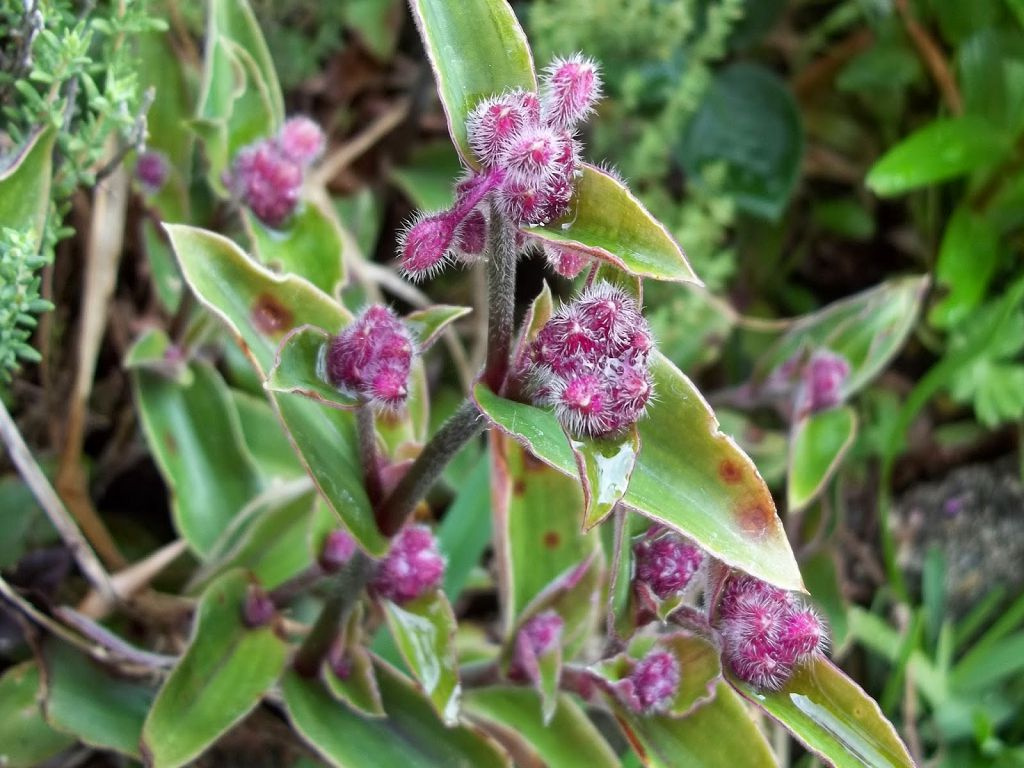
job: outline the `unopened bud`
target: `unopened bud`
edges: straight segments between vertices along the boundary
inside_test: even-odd
[[[513,661],[509,670],[509,675],[512,679],[525,680],[536,680],[538,673],[538,659],[556,647],[560,641],[564,625],[562,617],[555,610],[549,610],[535,616],[525,623],[516,636]]]
[[[330,573],[338,571],[347,564],[354,554],[356,549],[355,539],[346,531],[339,529],[330,532],[325,538],[318,561],[324,571]]]
[[[390,309],[381,305],[373,305],[365,310],[348,326],[329,342],[325,358],[325,373],[331,384],[365,400],[372,404],[395,409],[403,404],[408,394],[408,383],[415,347],[408,328]]]
[[[804,371],[800,398],[802,406],[800,410],[806,413],[814,413],[837,406],[842,402],[843,388],[850,374],[850,365],[843,356],[834,354],[826,350],[820,350],[814,354],[808,362]]]
[[[400,241],[400,266],[407,276],[414,280],[427,279],[441,270],[449,259],[458,221],[449,213],[442,213],[421,218],[404,233]]]
[[[265,626],[272,621],[276,614],[276,607],[270,598],[262,589],[255,585],[250,585],[247,590],[243,608],[243,621],[247,627],[253,629]]]
[[[326,143],[324,134],[319,125],[309,117],[299,116],[287,120],[279,133],[278,141],[282,154],[289,159],[302,166],[307,166],[314,162],[322,153]]]
[[[421,525],[412,525],[405,528],[396,535],[385,559],[378,564],[372,586],[377,594],[396,603],[405,603],[413,600],[440,586],[445,570],[445,561],[438,549],[437,542],[429,528]]]
[[[567,278],[574,278],[593,260],[587,254],[572,248],[552,245],[544,243],[543,251],[548,263],[557,274]]]
[[[639,703],[640,712],[647,714],[662,711],[667,708],[678,691],[681,676],[678,661],[672,653],[655,649],[636,664],[629,678],[633,685],[636,698]]]
[[[167,179],[169,168],[167,157],[159,151],[147,151],[139,155],[136,161],[135,172],[137,178],[146,193],[152,195],[160,191]]]
[[[281,153],[275,142],[264,140],[239,151],[226,178],[227,185],[261,222],[276,229],[284,224],[297,207],[301,192],[303,173],[301,166]]]
[[[658,598],[663,599],[682,593],[691,583],[698,572],[704,560],[704,554],[702,550],[675,533],[667,533],[654,538],[644,538],[635,547],[636,579],[647,584]]]
[[[595,61],[577,53],[565,59],[556,59],[546,70],[543,87],[542,109],[544,120],[554,127],[565,130],[572,130],[591,113],[601,94],[601,81]]]

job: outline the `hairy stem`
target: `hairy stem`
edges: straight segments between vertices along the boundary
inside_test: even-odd
[[[363,404],[357,410],[357,429],[360,459],[366,491],[372,506],[377,507],[383,499],[383,493],[380,475],[380,464],[375,426],[375,419],[373,410],[369,405]]]
[[[486,363],[482,379],[493,391],[500,392],[507,376],[514,324],[516,261],[515,232],[492,203],[491,220],[488,249],[488,330]]]
[[[417,504],[426,494],[454,456],[467,442],[483,430],[485,423],[474,402],[467,399],[430,440],[402,479],[377,512],[378,527],[385,536],[392,536],[400,529]]]
[[[295,670],[300,674],[307,677],[315,676],[336,638],[342,623],[348,616],[373,574],[372,561],[363,551],[357,551],[353,558],[337,576],[335,592],[327,599],[312,629],[298,650],[293,663]]]

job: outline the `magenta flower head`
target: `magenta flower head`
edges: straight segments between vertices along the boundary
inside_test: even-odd
[[[348,563],[356,551],[355,539],[346,531],[339,529],[330,532],[324,540],[318,560],[321,568],[326,572],[330,573],[338,571]]]
[[[509,678],[516,680],[537,680],[539,676],[538,662],[539,658],[557,647],[560,641],[564,627],[564,620],[555,610],[549,610],[536,615],[526,622],[516,635],[513,660],[509,668]]]
[[[240,150],[235,157],[230,170],[225,175],[225,183],[236,197],[263,223],[274,228],[280,228],[292,214],[298,205],[303,181],[303,169],[299,164],[282,153],[276,141],[263,140]]]
[[[561,307],[543,327],[529,349],[531,364],[529,387],[535,404],[551,406],[564,427],[573,435],[604,436],[620,433],[642,417],[652,394],[652,382],[648,366],[650,330],[635,300],[620,289],[605,283],[599,283],[586,290],[576,300]]]
[[[596,62],[577,53],[565,59],[555,59],[546,71],[543,84],[542,113],[549,124],[563,130],[574,130],[578,124],[589,116],[601,94],[601,81]]]
[[[662,711],[667,708],[678,691],[681,675],[679,665],[675,656],[667,651],[654,649],[636,664],[628,679],[632,684],[635,700],[630,699],[634,707],[638,712],[646,714]]]
[[[422,525],[411,525],[401,530],[392,541],[390,550],[384,560],[379,563],[371,586],[379,596],[400,604],[414,600],[439,586],[445,571],[445,559],[439,552],[437,542],[430,529]]]
[[[814,353],[804,368],[800,391],[798,410],[803,413],[814,413],[835,407],[842,402],[842,390],[850,374],[850,366],[846,358],[826,350],[820,350]]]
[[[382,305],[372,305],[363,311],[355,320],[328,343],[324,358],[325,375],[332,385],[380,408],[393,409],[403,405],[408,395],[408,384],[413,356],[417,353],[409,328],[388,308]]]
[[[655,536],[648,535],[635,545],[636,580],[645,583],[658,598],[663,600],[682,593],[693,582],[704,561],[703,551],[676,533],[655,531]]]
[[[407,277],[414,280],[428,279],[441,271],[451,258],[453,242],[460,222],[448,212],[434,215],[423,216],[415,222],[401,235],[399,247],[401,268]]]
[[[287,158],[304,167],[313,163],[322,153],[325,147],[326,141],[323,131],[317,123],[308,117],[299,116],[288,119],[281,129],[278,136],[278,145],[282,154]]]
[[[136,161],[135,171],[136,177],[146,193],[152,195],[160,191],[167,179],[169,168],[167,157],[160,151],[147,151],[140,154]]]
[[[822,622],[812,610],[802,605],[791,594],[746,575],[734,575],[723,590],[719,605],[719,627],[723,640],[726,661],[737,676],[759,688],[777,691],[789,680],[795,665],[823,652],[827,646],[827,633]]]

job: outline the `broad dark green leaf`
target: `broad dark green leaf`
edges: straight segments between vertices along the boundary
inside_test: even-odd
[[[21,231],[32,230],[36,244],[40,242],[50,202],[50,189],[52,170],[52,155],[56,132],[51,128],[47,128],[35,135],[16,157],[11,158],[8,165],[0,172],[0,228],[7,227]]]
[[[461,156],[469,164],[477,168],[478,162],[467,142],[466,119],[473,108],[484,99],[514,88],[537,91],[537,84],[530,47],[512,9],[505,0],[465,0],[455,3],[444,0],[410,0],[411,9],[432,67],[452,138]]]
[[[72,647],[49,637],[44,644],[43,658],[47,673],[46,719],[57,729],[70,734],[85,744],[101,749],[110,749],[136,759],[141,759],[139,744],[145,718],[156,694],[155,688],[143,680],[132,680],[105,669]]]
[[[541,227],[530,227],[526,230],[530,235],[550,242],[567,245],[590,254],[636,276],[669,281],[700,283],[680,247],[662,224],[652,216],[623,183],[596,167],[584,164],[569,211],[562,218]]]
[[[575,455],[584,494],[585,505],[583,524],[584,530],[589,530],[606,519],[625,494],[640,450],[640,440],[636,429],[631,429],[621,437],[577,440],[570,438],[570,444]]]
[[[758,705],[792,732],[807,748],[838,768],[893,768],[901,766],[912,768],[914,763],[892,725],[886,719],[875,702],[855,683],[826,659],[815,659],[799,666],[786,686],[778,692],[759,692],[746,684],[730,679],[733,685],[747,698]]]
[[[890,280],[876,287],[829,305],[820,310],[797,319],[777,342],[771,345],[756,365],[755,379],[761,381],[780,366],[802,353],[823,349],[842,355],[851,366],[851,372],[842,389],[842,399],[849,398],[880,373],[901,348],[915,321],[928,283],[926,276]]]
[[[448,729],[440,721],[428,701],[390,667],[378,665],[378,681],[387,718],[365,718],[340,705],[324,690],[319,680],[303,678],[293,671],[287,671],[282,679],[282,693],[289,718],[298,732],[317,753],[337,768],[364,768],[370,755],[375,765],[384,766],[415,766],[419,768],[507,768],[511,763],[496,745],[476,730],[464,725]]]
[[[41,704],[40,673],[35,662],[26,662],[7,669],[0,678],[0,764],[8,768],[32,768],[74,744],[72,737],[51,728],[43,718]]]
[[[679,150],[679,157],[685,169],[697,180],[708,164],[726,163],[725,179],[715,191],[733,198],[739,207],[759,217],[776,220],[783,214],[798,177],[803,149],[803,132],[799,109],[789,88],[777,74],[758,64],[739,62],[727,67],[716,75],[696,114],[690,122]]]
[[[553,719],[547,724],[541,719],[541,702],[536,692],[527,688],[490,686],[467,691],[464,708],[474,720],[498,730],[499,736],[516,739],[522,748],[536,755],[544,764],[561,768],[615,768],[621,764],[601,734],[573,698],[566,694],[559,695]]]
[[[490,497],[490,456],[485,454],[480,457],[459,488],[456,497],[447,510],[437,530],[437,538],[440,550],[445,555],[447,562],[443,588],[450,601],[455,601],[459,596],[474,567],[480,564],[482,556],[491,541],[492,527]]]
[[[272,370],[279,341],[292,329],[307,324],[321,328],[342,328],[351,318],[341,306],[302,278],[292,275],[276,275],[249,258],[229,240],[213,233],[190,227],[172,226],[166,227],[187,281],[201,302],[219,317],[244,345],[263,379]],[[353,415],[296,396],[271,392],[269,397],[277,409],[311,477],[332,508],[359,543],[373,555],[383,555],[387,548],[387,540],[379,534],[362,481]]]
[[[232,571],[222,576],[205,591],[199,602],[192,639],[183,657],[161,688],[143,728],[142,748],[149,764],[156,768],[171,768],[184,765],[198,756],[259,703],[262,697],[282,672],[286,661],[287,646],[271,625],[252,630],[243,623],[243,609],[249,583],[242,571]]]
[[[213,367],[205,363],[192,363],[192,383],[185,387],[159,374],[140,368],[132,373],[143,429],[152,454],[172,494],[172,511],[177,529],[198,555],[205,556],[238,513],[262,488],[255,463],[245,447],[238,419],[227,386]]]
[[[839,465],[855,438],[857,429],[857,417],[853,409],[847,405],[812,414],[802,418],[794,425],[791,441],[787,490],[787,508],[790,513],[801,509],[815,499]]]
[[[456,620],[450,604],[442,592],[436,590],[416,600],[401,605],[388,601],[383,601],[387,622],[392,636],[406,663],[435,709],[446,725],[451,726],[457,724],[462,690],[458,675],[458,664],[455,645]]]
[[[418,340],[419,351],[423,352],[434,344],[447,326],[472,312],[472,308],[448,305],[437,305],[409,313],[404,319]]]
[[[616,714],[620,725],[643,764],[652,768],[675,768],[682,765],[694,768],[771,768],[777,765],[770,746],[747,712],[741,699],[724,683],[719,683],[714,699],[683,718],[678,719],[663,715],[640,717],[621,710]]]
[[[327,211],[317,201],[308,199],[303,201],[295,212],[279,230],[267,227],[246,209],[243,216],[253,245],[255,255],[264,263],[282,272],[296,274],[308,280],[326,293],[333,295],[344,277],[343,256],[343,240],[340,226],[331,213]]]
[[[866,179],[867,186],[880,196],[896,196],[923,186],[948,180],[997,163],[1010,148],[1012,137],[983,118],[968,115],[962,117],[937,119],[907,137],[889,151],[872,166]]]
[[[638,425],[642,447],[623,504],[690,537],[717,558],[756,577],[787,589],[802,589],[801,577],[770,493],[750,459],[718,427],[714,415],[694,385],[661,355],[652,356],[652,371],[657,398]],[[503,400],[479,384],[474,393],[483,411],[497,426],[531,448],[539,458],[565,474],[574,474],[573,454],[553,414],[531,406]]]

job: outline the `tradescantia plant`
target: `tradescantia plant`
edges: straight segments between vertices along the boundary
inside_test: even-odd
[[[799,596],[804,584],[770,493],[752,460],[719,429],[715,415],[693,383],[660,352],[643,315],[643,279],[699,283],[681,249],[616,176],[586,163],[576,130],[600,98],[600,66],[579,53],[555,61],[538,77],[523,32],[506,0],[411,0],[411,8],[433,70],[453,141],[465,168],[451,208],[419,215],[400,239],[398,262],[408,277],[424,277],[461,262],[483,261],[487,279],[486,362],[463,401],[432,435],[422,356],[465,308],[433,306],[403,317],[381,302],[351,310],[338,299],[348,267],[315,171],[325,138],[309,119],[285,118],[279,86],[254,19],[242,0],[212,0],[203,86],[193,130],[205,152],[210,186],[240,209],[247,243],[179,222],[158,200],[167,169],[151,158],[140,170],[185,281],[206,312],[197,322],[219,321],[248,356],[266,400],[231,394],[215,369],[155,332],[140,338],[128,358],[149,443],[173,491],[175,524],[200,564],[191,586],[198,598],[188,644],[178,656],[158,656],[110,642],[112,661],[133,673],[96,695],[133,702],[116,723],[79,718],[58,696],[48,703],[66,731],[162,768],[188,764],[262,703],[283,717],[309,748],[330,765],[533,765],[768,766],[776,764],[761,724],[766,713],[823,760],[837,766],[910,766],[910,755],[873,700],[827,659],[828,629]],[[852,367],[847,358],[781,345],[758,386],[784,380],[799,421],[838,407]],[[459,618],[453,604],[489,537],[467,554],[452,542],[490,529],[499,617],[482,628]],[[514,302],[518,259],[533,248],[563,275],[587,274],[577,295],[557,306],[545,287],[517,325]],[[487,452],[439,526],[432,524],[426,495],[458,453],[487,431]],[[106,673],[54,638],[42,648],[54,693],[96,684]],[[215,429],[240,437],[245,451],[203,438]],[[176,449],[184,428],[195,443],[192,464]],[[287,437],[286,458],[267,458]]]

